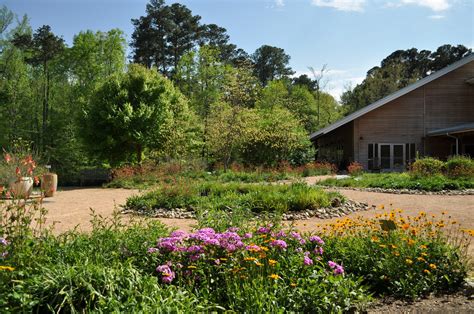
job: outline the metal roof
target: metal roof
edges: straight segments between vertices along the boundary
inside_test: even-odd
[[[470,131],[474,131],[474,123],[466,123],[468,124],[463,124],[452,127],[434,130],[427,132],[427,136],[436,136],[450,134],[461,133]]]
[[[385,97],[369,105],[326,127],[320,130],[315,132],[310,135],[310,139],[312,140],[330,132],[349,122],[350,122],[404,95],[414,90],[427,84],[440,77],[473,61],[474,61],[474,53],[472,53],[460,60],[432,74]]]

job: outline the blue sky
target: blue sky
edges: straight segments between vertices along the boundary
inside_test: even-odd
[[[283,48],[291,57],[291,66],[298,73],[308,73],[309,66],[319,69],[323,64],[327,64],[328,69],[326,90],[337,97],[347,85],[354,85],[362,80],[367,70],[376,65],[386,56],[397,49],[419,48],[433,50],[443,44],[462,44],[472,48],[474,44],[474,0],[183,0],[166,2],[179,2],[189,7],[195,14],[200,14],[203,23],[214,23],[226,28],[233,43],[250,53],[263,44],[273,45]],[[106,31],[114,27],[122,29],[129,40],[133,29],[130,19],[145,14],[146,0],[1,0],[0,4],[4,4],[19,15],[27,14],[34,29],[44,24],[49,24],[55,33],[61,35],[69,44],[74,34],[87,29]]]

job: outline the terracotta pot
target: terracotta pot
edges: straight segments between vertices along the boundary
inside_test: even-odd
[[[18,178],[15,178],[9,181],[9,189],[12,194],[13,198],[28,198],[30,195],[32,191],[33,187],[33,178],[29,177],[22,177]]]
[[[57,189],[58,179],[58,178],[57,174],[52,173],[48,173],[43,175],[41,182],[41,189],[43,192],[45,197],[53,197]]]

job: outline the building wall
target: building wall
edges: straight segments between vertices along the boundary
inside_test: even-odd
[[[317,159],[320,160],[329,161],[336,164],[341,168],[346,167],[347,163],[354,160],[354,156],[353,137],[353,121],[343,126],[318,139],[314,143],[315,147],[317,150]],[[333,154],[328,154],[328,150],[332,151],[336,150],[342,146],[342,156],[338,159],[333,156]]]
[[[474,61],[461,67],[379,108],[372,111],[353,121],[354,157],[367,168],[368,164],[368,143],[415,143],[417,152],[422,155],[428,155],[443,152],[442,144],[449,143],[449,139],[444,138],[424,140],[427,131],[454,126],[465,123],[474,122],[474,86],[464,83],[466,79],[474,77]]]

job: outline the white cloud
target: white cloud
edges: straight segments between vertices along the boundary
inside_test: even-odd
[[[429,16],[428,17],[428,18],[437,20],[445,18],[445,16],[443,15],[431,15]]]
[[[284,0],[275,0],[275,5],[278,7],[284,7],[285,5],[285,4]]]
[[[449,0],[401,0],[400,3],[402,5],[409,5],[411,4],[420,6],[427,7],[436,12],[444,11],[448,9],[451,5]]]
[[[361,12],[363,11],[366,0],[312,0],[312,4],[319,7],[329,7],[342,11],[352,11]]]

